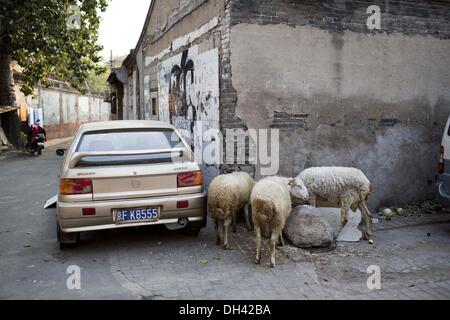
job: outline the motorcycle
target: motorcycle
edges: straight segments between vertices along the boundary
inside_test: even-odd
[[[36,136],[31,142],[27,143],[25,147],[26,151],[32,154],[36,153],[36,151],[38,155],[42,155],[42,151],[45,147],[45,135],[41,133],[42,134],[37,134]]]

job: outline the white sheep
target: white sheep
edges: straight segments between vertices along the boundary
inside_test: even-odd
[[[361,170],[355,168],[341,167],[314,167],[305,170],[299,174],[297,178],[301,179],[309,192],[309,204],[313,206],[317,206],[317,201],[330,203],[341,207],[341,229],[348,223],[348,210],[351,208],[354,212],[359,208],[364,218],[366,226],[365,234],[365,238],[369,239],[372,234],[372,226],[371,215],[366,203],[369,195],[372,191],[372,187],[370,182]],[[295,205],[306,203],[300,199],[292,199]]]
[[[297,199],[308,200],[308,192],[300,179],[274,176],[265,178],[260,181],[255,185],[251,194],[250,200],[252,208],[252,217],[256,233],[256,264],[260,264],[261,256],[261,228],[268,224],[271,234],[269,242],[270,256],[270,267],[275,267],[276,242],[280,238],[282,246],[284,243],[282,233],[286,220],[292,208],[291,195]]]
[[[228,231],[229,227],[233,222],[233,232],[236,232],[236,220],[238,212],[244,208],[249,202],[251,192],[255,182],[249,174],[245,172],[235,172],[233,173],[220,175],[214,178],[211,183],[208,190],[208,210],[211,216],[215,221],[215,226],[217,245],[220,245],[219,224],[220,220],[224,221],[223,225],[224,249],[226,250],[230,249],[228,241]]]

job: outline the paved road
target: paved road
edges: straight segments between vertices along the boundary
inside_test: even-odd
[[[58,169],[62,159],[56,156],[53,147],[39,157],[18,153],[0,157],[0,299],[256,299],[450,299],[450,222],[390,229],[377,228],[374,247],[365,242],[339,245],[334,251],[313,253],[289,247],[278,254],[278,267],[272,270],[265,264],[258,266],[253,264],[254,241],[252,234],[247,232],[242,224],[238,225],[238,234],[232,234],[230,240],[233,250],[226,252],[215,246],[212,223],[197,237],[187,237],[178,232],[171,232],[162,227],[156,227],[87,233],[82,236],[83,244],[78,248],[60,251],[55,238],[55,209],[44,210],[43,206],[46,200],[56,193],[58,185]],[[66,270],[71,264],[81,267],[81,290],[68,290],[66,284]],[[367,290],[367,268],[370,264],[381,267],[382,290]],[[267,252],[264,247],[263,261],[267,261]]]

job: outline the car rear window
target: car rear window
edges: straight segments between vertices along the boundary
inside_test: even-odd
[[[81,138],[76,150],[78,152],[97,152],[124,151],[152,151],[170,149],[180,147],[181,141],[178,135],[172,129],[153,129],[151,130],[118,130],[108,131],[86,132]],[[172,162],[182,159],[182,154],[174,157],[173,153],[167,153],[140,155],[122,156],[97,156],[85,157],[78,162],[77,167],[90,166],[100,166],[121,165],[138,164],[161,163]]]

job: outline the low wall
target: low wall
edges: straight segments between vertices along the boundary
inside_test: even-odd
[[[17,104],[23,108],[42,109],[42,123],[47,132],[48,138],[53,139],[63,138],[72,136],[83,123],[99,121],[106,121],[111,119],[111,108],[110,103],[104,102],[104,97],[98,94],[88,94],[84,95],[63,85],[48,88],[40,87],[36,88],[34,97],[24,97],[20,90],[20,84],[16,89]]]

